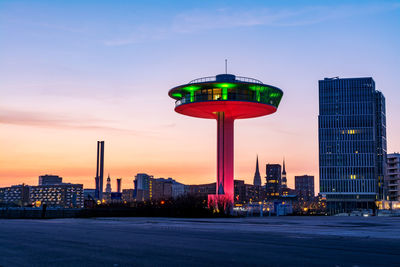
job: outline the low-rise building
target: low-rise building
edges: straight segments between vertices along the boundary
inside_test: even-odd
[[[50,185],[28,186],[23,184],[9,187],[0,188],[0,203],[4,205],[33,206],[39,207],[45,204],[50,207],[77,208],[84,208],[84,201],[83,184],[64,184]]]
[[[135,200],[134,195],[134,189],[123,189],[122,192],[122,200],[128,202],[133,202]]]
[[[387,154],[387,165],[386,186],[386,200],[393,201],[400,201],[400,154],[398,153]]]
[[[0,188],[0,205],[15,205],[22,206],[29,205],[29,186],[23,184],[21,185],[17,185],[9,187]]]
[[[78,208],[84,208],[84,203],[83,184],[60,184],[58,185],[32,186],[29,187],[29,199],[32,204],[38,206],[45,204],[50,207]]]
[[[162,178],[158,178],[160,179],[153,179],[151,180],[151,184],[152,184],[150,193],[151,197],[152,200],[156,200],[167,199],[172,198],[172,188],[173,182],[172,184],[172,179],[170,180]]]
[[[191,185],[190,184],[188,190],[188,194],[195,195],[193,196],[203,197],[207,199],[209,194],[216,194],[216,183],[211,183],[207,184]]]
[[[309,201],[313,200],[315,192],[314,189],[314,176],[304,175],[302,176],[295,176],[295,190],[296,190],[299,201]]]

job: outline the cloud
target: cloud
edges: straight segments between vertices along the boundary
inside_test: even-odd
[[[177,15],[163,25],[156,25],[148,26],[142,25],[133,29],[131,33],[126,36],[105,41],[104,44],[108,46],[117,46],[126,45],[148,41],[165,39],[176,34],[191,34],[203,31],[234,28],[239,27],[269,26],[282,27],[292,27],[316,24],[326,21],[342,19],[348,17],[360,15],[365,15],[399,9],[400,3],[379,3],[381,4],[355,5],[323,6],[308,6],[300,8],[283,8],[277,9],[272,8],[242,9],[222,8],[213,10],[207,9],[199,9],[189,10]]]
[[[64,115],[59,114],[41,113],[42,112],[20,111],[0,108],[0,124],[5,124],[21,126],[39,127],[46,128],[66,129],[85,130],[110,131],[124,133],[133,135],[137,135],[144,134],[144,132],[135,131],[106,125],[113,122],[111,121],[87,118],[71,118]]]

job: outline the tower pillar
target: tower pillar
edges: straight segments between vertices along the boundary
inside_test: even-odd
[[[224,208],[229,207],[229,209],[233,208],[234,192],[234,120],[231,116],[227,116],[225,112],[217,112],[217,172],[216,195],[209,195],[209,200],[211,200],[212,205],[224,205]]]

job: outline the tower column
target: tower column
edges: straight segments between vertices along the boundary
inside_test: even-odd
[[[233,206],[234,190],[234,124],[234,118],[227,116],[225,112],[218,112],[217,115],[217,176],[216,195],[224,195],[227,199]]]

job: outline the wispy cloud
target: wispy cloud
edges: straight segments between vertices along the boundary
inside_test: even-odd
[[[342,19],[348,17],[383,12],[398,9],[400,8],[400,3],[379,3],[381,4],[355,5],[327,6],[311,6],[299,8],[282,8],[278,9],[270,8],[248,9],[240,9],[223,8],[212,10],[197,9],[184,12],[177,15],[163,25],[155,25],[151,26],[141,25],[133,29],[130,34],[105,41],[104,44],[108,46],[118,46],[144,42],[148,41],[164,39],[177,34],[190,34],[209,30],[226,29],[238,27],[268,26],[283,27],[291,27],[317,24],[326,21]]]
[[[22,111],[0,108],[0,124],[4,124],[21,126],[25,126],[47,128],[65,129],[84,130],[107,131],[119,132],[134,135],[140,135],[145,133],[143,132],[135,131],[133,130],[120,128],[107,125],[113,123],[113,121],[106,120],[102,120],[90,118],[74,118],[70,117],[60,114],[56,114],[26,111]]]

